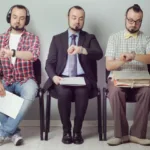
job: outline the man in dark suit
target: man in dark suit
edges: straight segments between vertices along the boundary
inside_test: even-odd
[[[90,91],[97,87],[96,82],[96,78],[95,74],[96,68],[96,61],[103,57],[103,53],[94,35],[89,34],[83,31],[82,30],[84,23],[85,15],[85,11],[79,6],[74,6],[69,9],[68,14],[68,19],[69,29],[62,33],[54,36],[50,46],[48,58],[46,62],[46,70],[49,78],[45,85],[44,89],[46,90],[51,87],[54,83],[58,98],[58,107],[62,124],[63,124],[63,134],[62,143],[69,144],[73,143],[78,144],[82,144],[84,140],[83,139],[81,133],[82,124],[88,104],[89,95]],[[60,85],[60,80],[61,82],[62,77],[69,77],[72,76],[80,76],[85,79],[86,85],[84,86],[66,86]],[[70,120],[71,106],[71,101],[75,101],[75,115],[73,133],[73,138],[71,135],[71,124]]]

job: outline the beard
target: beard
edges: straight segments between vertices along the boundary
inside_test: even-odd
[[[127,28],[127,27],[126,23],[125,26],[128,32],[132,34],[138,32],[139,31],[141,26],[140,25],[137,29],[135,26],[131,28]]]
[[[82,31],[81,30],[81,28],[76,27],[74,28],[70,27],[70,29],[76,32]]]
[[[81,31],[83,27],[75,26],[76,27],[71,27],[69,23],[69,28],[74,31],[77,32]]]
[[[20,28],[17,26],[13,27],[15,26],[11,26],[12,29],[16,31],[23,31],[24,29],[24,27]]]
[[[136,29],[130,29],[126,28],[131,34],[135,33],[139,31],[139,29],[135,30]]]

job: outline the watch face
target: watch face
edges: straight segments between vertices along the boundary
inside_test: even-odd
[[[16,56],[15,55],[15,52],[17,52],[13,49],[12,48],[13,53],[12,57]]]

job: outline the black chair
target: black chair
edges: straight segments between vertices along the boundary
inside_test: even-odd
[[[109,92],[107,87],[104,87],[103,90],[103,129],[104,139],[106,142],[107,138],[107,104],[108,92]],[[136,102],[135,99],[129,99],[127,96],[126,102],[131,103],[135,103]],[[110,72],[106,70],[106,86],[107,84],[107,79]],[[148,66],[148,70],[150,74],[150,65],[146,65]]]
[[[51,97],[58,99],[57,98],[57,94],[53,87],[47,91],[47,95],[46,110],[46,119],[45,134],[45,140],[48,140],[48,134],[50,131],[50,124],[51,108]],[[102,140],[102,123],[101,119],[102,121],[101,114],[101,95],[100,90],[101,89],[97,88],[97,91],[91,92],[91,94],[89,98],[90,99],[97,97],[97,108],[98,126],[99,140]]]
[[[51,88],[47,90],[47,94],[46,109],[46,118],[45,133],[45,140],[48,140],[48,134],[50,131],[50,122],[51,118],[50,120],[51,112],[51,97],[56,98],[57,100],[57,95],[56,91],[55,91],[53,86],[51,87],[49,87]],[[90,99],[95,98],[93,97],[97,97],[97,112],[98,126],[99,140],[102,140],[102,125],[101,110],[101,93],[99,88],[97,86],[97,89],[92,91],[91,92],[89,98]],[[95,61],[91,61],[91,67],[94,77],[96,80],[96,82],[98,78],[97,77],[97,63]]]
[[[41,82],[41,63],[39,59],[37,60],[33,63],[33,65],[34,73],[36,81],[38,85],[38,92],[36,97],[40,98],[39,99],[39,103],[40,117],[40,139],[43,140],[44,125],[44,105],[43,96],[43,92],[40,86]]]

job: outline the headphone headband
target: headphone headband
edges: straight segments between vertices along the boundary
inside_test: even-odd
[[[13,8],[17,7],[18,8],[27,10],[26,11],[26,20],[25,25],[28,25],[30,21],[30,15],[29,11],[25,6],[21,5],[15,5],[11,7],[8,12],[6,18],[7,22],[10,23],[11,17],[11,15]]]

